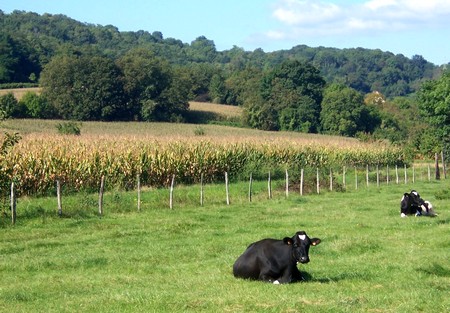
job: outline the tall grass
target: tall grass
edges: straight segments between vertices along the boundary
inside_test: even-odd
[[[450,187],[449,180],[374,188],[361,188],[356,191],[336,192],[305,196],[291,195],[286,199],[278,188],[272,200],[267,200],[264,183],[255,183],[255,201],[249,203],[246,196],[247,185],[242,183],[231,185],[231,205],[225,205],[223,185],[208,185],[205,194],[208,200],[203,208],[198,205],[198,186],[178,186],[175,191],[175,206],[173,210],[167,209],[168,193],[167,189],[147,189],[143,194],[141,212],[136,212],[136,194],[111,191],[105,197],[105,215],[101,218],[96,217],[96,196],[87,194],[62,198],[67,218],[56,218],[56,198],[20,198],[18,205],[18,222],[14,227],[2,222],[0,241],[0,309],[6,312],[448,312],[450,308],[450,261],[449,257],[450,237],[448,200],[435,197]],[[298,230],[305,230],[309,235],[322,238],[322,243],[310,250],[311,263],[299,266],[309,279],[305,282],[288,285],[275,285],[238,279],[232,277],[232,264],[251,242],[267,237],[280,238],[294,234]],[[435,218],[399,218],[399,203],[402,193],[416,188],[424,198],[431,201],[440,215]]]

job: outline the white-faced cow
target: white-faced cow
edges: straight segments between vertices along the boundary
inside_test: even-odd
[[[297,266],[298,262],[304,264],[309,262],[309,247],[317,245],[322,241],[318,238],[309,238],[305,231],[298,231],[292,238],[286,237],[282,240],[270,239],[264,239],[251,244],[235,262],[233,268],[233,273],[235,277],[255,280],[260,280],[276,284],[289,283],[304,280]]]
[[[400,209],[401,217],[405,217],[408,215],[412,215],[419,216],[424,215],[431,216],[435,216],[437,215],[434,211],[431,203],[422,199],[417,191],[413,190],[409,193],[404,193],[400,203]]]

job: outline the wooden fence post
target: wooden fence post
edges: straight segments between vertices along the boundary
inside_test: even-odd
[[[141,175],[137,174],[137,209],[139,213],[141,206],[141,187],[140,176]]]
[[[386,168],[386,184],[389,185],[389,165],[387,165]]]
[[[319,168],[316,168],[316,188],[317,194],[320,194],[320,187]]]
[[[12,224],[15,225],[16,221],[16,202],[14,186],[14,182],[11,183],[10,194],[10,198],[11,212]]]
[[[289,195],[289,176],[287,168],[285,171],[285,193],[287,199]]]
[[[302,197],[303,193],[304,177],[304,170],[302,167],[300,175],[300,194]]]
[[[399,177],[398,170],[398,166],[396,163],[395,167],[396,179],[396,184],[399,184]]]
[[[252,202],[252,173],[250,173],[249,182],[249,193],[248,191],[249,202]]]
[[[369,187],[369,166],[367,163],[366,168],[366,186]]]
[[[228,174],[229,173],[225,172],[225,177],[226,193],[226,202],[228,206],[230,204],[229,191],[229,183]]]
[[[61,187],[60,180],[58,179],[56,180],[57,196],[57,200],[58,212],[58,216],[61,217],[62,215],[62,206],[61,191]]]
[[[333,189],[333,174],[331,166],[330,169],[330,174],[329,172],[330,178],[330,191],[334,190]]]
[[[438,153],[435,153],[435,178],[436,180],[440,180],[440,173],[439,164]]]
[[[101,179],[99,195],[99,210],[98,212],[101,217],[103,214],[103,201],[104,187],[105,177],[106,176],[102,175]]]
[[[268,177],[268,193],[269,199],[272,199],[272,195],[271,180],[271,173],[269,170]]]
[[[201,173],[200,186],[200,205],[203,206],[204,202],[204,196],[203,181],[204,175],[205,174]]]
[[[173,209],[173,195],[175,179],[175,174],[172,175],[172,176],[170,188],[169,203],[169,208],[172,209]]]
[[[431,171],[430,164],[428,164],[428,181],[431,181]]]
[[[404,181],[406,185],[407,183],[407,168],[405,163],[404,165]]]
[[[346,189],[346,168],[347,167],[343,166],[343,188]]]

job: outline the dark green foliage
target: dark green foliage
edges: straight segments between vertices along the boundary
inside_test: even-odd
[[[45,97],[32,92],[27,92],[21,99],[18,103],[26,108],[26,117],[32,118],[43,119],[50,119],[55,117],[56,115],[54,107],[45,99]]]
[[[424,79],[436,77],[440,73],[441,69],[426,61],[422,56],[416,55],[410,59],[400,54],[360,48],[355,49],[315,48],[300,45],[288,50],[283,50],[267,53],[260,49],[250,52],[236,46],[229,50],[217,51],[214,42],[204,36],[200,36],[188,44],[172,38],[164,38],[162,33],[158,31],[151,33],[145,31],[129,32],[121,32],[112,25],[103,26],[81,23],[63,15],[38,14],[29,12],[15,11],[10,14],[0,13],[0,77],[4,77],[5,82],[21,81],[32,82],[31,73],[39,78],[40,69],[56,55],[69,50],[82,50],[88,47],[101,51],[110,57],[117,58],[127,51],[139,47],[143,47],[166,59],[172,64],[187,66],[197,63],[211,65],[226,66],[229,72],[225,78],[237,71],[241,71],[249,66],[264,70],[272,68],[288,59],[294,59],[313,63],[319,70],[327,82],[339,82],[364,93],[377,90],[389,97],[406,95],[416,91],[420,83]],[[11,78],[12,73],[20,78]]]
[[[246,105],[246,121],[250,126],[267,130],[290,130],[312,132],[317,132],[319,128],[319,122],[320,106],[322,99],[322,94],[325,83],[318,70],[309,64],[297,61],[285,61],[273,70],[266,73],[261,80],[260,89],[260,94],[255,96],[255,98],[247,100]]]
[[[354,89],[343,85],[333,84],[326,88],[322,104],[321,119],[322,130],[326,133],[345,136],[353,136],[358,132],[367,132],[371,133],[379,124],[380,120],[375,110],[371,110],[371,108],[364,103],[363,95]]]
[[[54,106],[58,115],[65,119],[84,120],[115,120],[122,119],[123,115],[126,111],[122,106],[124,98],[122,81],[120,79],[120,71],[116,65],[109,59],[104,57],[83,55],[81,56],[63,56],[54,58],[45,68],[42,73],[41,82],[43,89],[43,94]]]
[[[26,107],[22,104],[18,102],[12,93],[8,93],[0,97],[0,113],[2,118],[21,118],[26,116]]]
[[[450,134],[450,71],[446,71],[440,79],[427,81],[422,86],[418,94],[419,106],[420,111],[429,125],[432,134],[440,144],[441,149],[444,143],[449,142]]]
[[[56,127],[59,134],[66,135],[77,135],[77,136],[81,134],[81,123],[70,121],[71,122],[58,123]]]

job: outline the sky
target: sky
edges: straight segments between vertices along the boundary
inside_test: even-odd
[[[250,51],[260,48],[267,52],[288,49],[298,45],[306,45],[311,47],[358,48],[377,49],[403,55],[409,58],[415,55],[421,55],[428,61],[438,65],[450,63],[450,0],[257,0],[130,0],[126,1],[112,0],[0,0],[0,9],[5,13],[10,13],[15,10],[29,11],[41,14],[63,14],[78,21],[91,24],[116,26],[121,31],[135,31],[142,30],[150,32],[158,31],[162,33],[164,38],[174,38],[189,44],[201,35],[213,41],[218,51],[229,50],[235,46]]]

